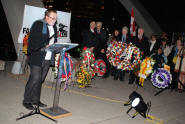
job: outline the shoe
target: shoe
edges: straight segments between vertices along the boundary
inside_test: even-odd
[[[39,101],[38,103],[34,103],[32,104],[40,107],[47,107],[47,105]]]
[[[32,104],[33,103],[23,103],[23,105],[26,109],[33,110],[34,108]]]
[[[40,101],[39,104],[40,107],[46,107],[48,106]]]

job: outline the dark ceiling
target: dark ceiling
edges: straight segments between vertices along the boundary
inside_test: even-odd
[[[151,0],[139,0],[140,2],[145,8],[152,16],[158,23],[162,28],[164,31],[169,32],[184,32],[185,30],[185,16],[184,12],[185,6],[185,0]]]

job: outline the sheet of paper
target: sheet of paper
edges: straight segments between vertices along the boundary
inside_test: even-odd
[[[45,60],[50,60],[51,58],[52,52],[51,51],[47,51],[45,58]]]

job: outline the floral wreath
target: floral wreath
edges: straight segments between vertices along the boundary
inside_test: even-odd
[[[23,52],[26,56],[28,53],[27,51],[28,47],[28,41],[30,33],[29,33],[25,34],[25,35],[23,39]]]
[[[108,60],[112,66],[117,67],[117,69],[126,70],[133,70],[141,61],[141,54],[139,48],[138,48],[131,43],[127,44],[123,42],[114,41],[108,46],[106,55]]]
[[[95,73],[97,73],[97,76],[103,76],[106,72],[106,64],[103,60],[99,59],[95,61]]]
[[[164,88],[168,87],[171,83],[172,79],[172,77],[169,71],[166,70],[162,68],[157,68],[159,69],[155,70],[151,77],[152,84],[156,87],[160,88]]]
[[[139,83],[142,87],[144,82],[144,81],[149,75],[150,74],[152,73],[153,66],[155,62],[152,58],[146,57],[141,64],[140,67],[139,76],[138,74],[139,78]]]
[[[95,58],[93,53],[91,52],[89,48],[85,47],[84,47],[82,52],[81,55],[82,62],[81,60],[80,70],[77,72],[76,73],[77,80],[78,86],[79,88],[83,88],[89,86],[91,83],[92,78],[95,76],[94,67]]]
[[[84,47],[82,52],[81,55],[82,62],[82,66],[86,67],[89,72],[90,73],[92,78],[95,76],[94,67],[95,58],[93,53],[91,52],[89,48],[85,47]]]

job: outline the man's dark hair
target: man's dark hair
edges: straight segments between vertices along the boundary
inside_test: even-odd
[[[53,9],[47,9],[45,12],[45,16],[49,16],[49,13],[54,12],[52,13],[57,13],[57,11]]]

